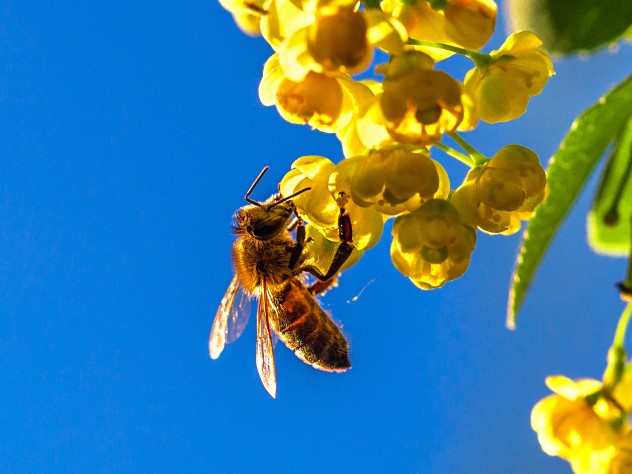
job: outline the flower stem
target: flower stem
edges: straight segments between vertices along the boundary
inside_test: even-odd
[[[624,281],[618,284],[619,289],[620,293],[620,297],[624,300],[632,304],[632,216],[630,216],[630,246],[627,265],[626,275]]]
[[[419,46],[423,46],[447,50],[467,57],[472,60],[477,67],[481,67],[487,65],[492,59],[490,55],[488,54],[470,50],[449,44],[423,40],[408,39],[408,44]]]
[[[449,133],[449,136],[462,148],[469,154],[473,162],[472,167],[479,166],[484,164],[490,160],[483,154],[470,145],[469,143],[455,132],[452,133]]]
[[[613,342],[613,347],[619,347],[623,348],[626,333],[628,324],[632,315],[632,303],[628,303],[621,316],[616,330],[615,335]]]
[[[435,143],[434,145],[443,151],[450,156],[462,162],[467,165],[471,168],[475,166],[474,161],[470,156],[460,152],[442,143]]]
[[[626,353],[624,345],[626,332],[632,313],[632,303],[628,303],[621,316],[618,323],[612,345],[608,353],[608,365],[604,374],[604,382],[611,387],[614,387],[620,380],[625,369]]]

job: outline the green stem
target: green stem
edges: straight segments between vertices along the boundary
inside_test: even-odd
[[[616,386],[621,379],[625,369],[626,353],[624,346],[626,332],[632,313],[632,303],[628,303],[619,320],[614,336],[612,345],[608,353],[608,365],[604,374],[604,382],[612,388]]]
[[[446,50],[465,56],[472,60],[477,67],[481,67],[487,65],[492,59],[490,55],[488,54],[470,50],[449,44],[430,41],[422,40],[408,39],[408,44],[419,46],[423,46]]]
[[[632,216],[630,216],[630,246],[627,265],[625,280],[619,284],[620,295],[623,300],[632,303]]]
[[[621,316],[617,327],[613,341],[613,347],[624,347],[624,342],[628,324],[632,315],[632,303],[628,303],[626,307]]]
[[[442,143],[435,143],[434,145],[443,151],[450,156],[462,162],[471,168],[475,166],[474,161],[470,156],[462,153]]]
[[[477,150],[473,147],[465,140],[455,132],[449,134],[449,136],[462,148],[469,154],[473,161],[473,167],[482,165],[488,162],[490,160],[486,156]]]

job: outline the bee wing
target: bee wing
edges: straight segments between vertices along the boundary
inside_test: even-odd
[[[211,359],[217,359],[223,350],[226,343],[232,342],[240,336],[248,320],[250,307],[249,298],[244,292],[237,276],[235,274],[221,302],[215,317],[212,327],[209,340],[209,351]],[[239,302],[235,306],[235,300]],[[236,295],[240,295],[238,299]]]
[[[226,343],[231,343],[238,339],[242,334],[248,322],[251,310],[251,298],[243,289],[243,287],[239,286],[228,319],[228,323],[226,337]]]
[[[265,388],[272,397],[276,398],[276,370],[273,350],[272,335],[268,320],[269,312],[274,310],[267,291],[267,286],[264,281],[262,296],[259,302],[257,313],[257,332],[256,361],[257,369],[261,380]]]

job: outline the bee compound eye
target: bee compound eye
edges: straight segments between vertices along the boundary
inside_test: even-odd
[[[268,218],[258,221],[253,224],[252,231],[253,236],[259,239],[265,240],[273,237],[279,233],[284,229],[285,220],[282,219],[276,216],[273,216]]]

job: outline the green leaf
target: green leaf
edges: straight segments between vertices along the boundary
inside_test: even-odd
[[[532,31],[542,39],[545,48],[549,53],[565,54],[581,51],[590,51],[614,42],[623,35],[632,24],[632,0],[509,0],[509,20],[513,31],[527,30]]]
[[[617,139],[615,147],[609,158],[600,183],[593,206],[588,216],[588,241],[594,251],[601,254],[615,256],[626,256],[630,255],[632,231],[632,116],[629,110],[627,124]]]
[[[514,328],[517,313],[525,297],[537,269],[550,243],[592,171],[609,144],[613,141],[629,118],[632,107],[632,76],[630,76],[578,117],[549,163],[547,178],[550,192],[544,203],[540,205],[526,230],[513,278],[509,299],[507,322],[508,328]]]

